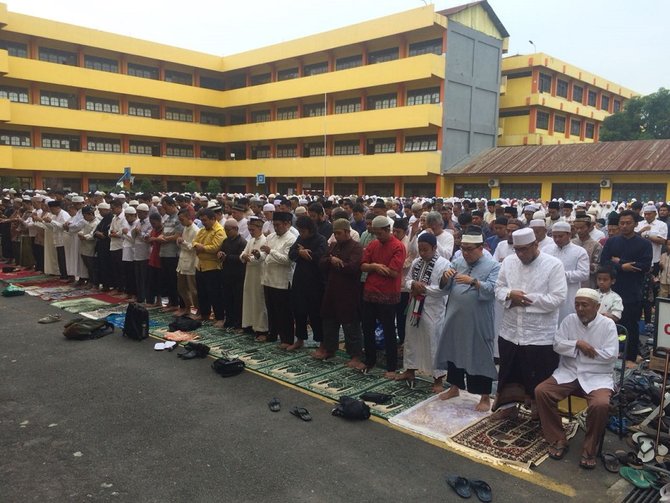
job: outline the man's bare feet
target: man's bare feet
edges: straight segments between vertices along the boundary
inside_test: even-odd
[[[502,420],[515,419],[518,415],[518,406],[515,406],[503,409],[499,409],[491,415],[491,419],[496,420]]]
[[[476,407],[475,406],[475,411],[482,412],[486,412],[490,411],[491,404],[490,400],[489,395],[482,395],[480,401]]]
[[[220,329],[224,328],[224,321],[222,320],[217,320],[213,325],[214,328],[220,328]]]
[[[451,385],[448,390],[440,395],[439,398],[442,400],[448,400],[459,396],[460,394],[460,390],[457,386],[453,385]]]
[[[395,380],[397,379],[397,375],[395,371],[388,371],[383,374],[384,378],[391,380]]]
[[[415,371],[413,370],[407,370],[402,373],[398,374],[395,374],[395,380],[402,381],[410,381],[415,379]]]
[[[352,357],[346,364],[346,366],[354,369],[361,370],[365,368],[365,364],[361,361],[359,357]]]
[[[279,349],[284,349],[284,350],[288,349],[291,345],[292,344],[285,343],[281,343],[278,345]]]
[[[174,311],[173,315],[176,317],[178,317],[186,315],[189,311],[188,311],[185,309],[179,309],[175,311]]]
[[[289,345],[286,349],[288,351],[294,351],[299,349],[303,347],[305,342],[301,339],[297,339],[293,344]]]
[[[267,335],[259,335],[255,337],[254,341],[257,342],[263,343],[268,342],[268,338]]]
[[[627,369],[634,369],[638,367],[638,365],[637,363],[632,361],[626,360],[626,362],[625,364]]]

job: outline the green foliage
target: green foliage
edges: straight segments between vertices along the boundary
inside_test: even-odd
[[[159,184],[152,180],[148,179],[141,179],[133,185],[132,190],[137,193],[140,192],[145,193],[149,192],[152,193],[159,192],[161,189]]]
[[[210,193],[214,193],[216,194],[221,193],[222,189],[221,183],[220,179],[210,179],[207,183],[206,188],[206,192]]]
[[[185,191],[191,193],[200,191],[199,190],[199,184],[195,181],[190,181],[186,183],[184,187]]]
[[[670,90],[661,87],[657,92],[641,97],[636,97],[628,101],[622,110],[606,118],[603,123],[600,132],[600,141],[619,141],[661,139],[670,139]]]
[[[0,177],[0,187],[3,188],[10,188],[19,189],[20,187],[20,182],[18,178],[13,176],[2,176],[4,177]]]

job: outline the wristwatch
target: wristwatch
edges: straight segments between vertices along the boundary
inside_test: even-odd
[[[477,279],[473,278],[470,282],[470,286],[475,287],[477,283]]]

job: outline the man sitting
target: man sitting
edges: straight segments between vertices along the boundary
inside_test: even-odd
[[[598,313],[600,298],[598,292],[592,289],[582,288],[577,291],[575,299],[575,313],[568,315],[561,324],[555,336],[553,347],[560,356],[560,363],[553,375],[535,387],[535,396],[544,436],[550,445],[548,453],[552,459],[561,460],[569,448],[557,407],[557,403],[570,395],[585,396],[588,405],[586,431],[579,467],[592,470],[596,465],[596,455],[600,441],[608,419],[609,403],[613,387],[612,373],[619,349],[618,336],[614,321]]]

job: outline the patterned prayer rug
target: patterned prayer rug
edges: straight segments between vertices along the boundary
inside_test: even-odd
[[[494,464],[507,464],[519,467],[527,471],[534,465],[538,465],[548,457],[547,452],[548,444],[543,437],[539,421],[531,421],[529,413],[522,409],[516,419],[504,420],[494,420],[489,416],[451,436],[447,443],[451,446],[476,458],[485,460]],[[563,423],[567,438],[571,438],[576,434],[578,427],[577,422]]]
[[[104,307],[109,307],[110,303],[93,298],[85,297],[84,298],[72,299],[54,302],[51,303],[52,306],[62,309],[70,313],[79,313],[83,311],[90,311]]]

